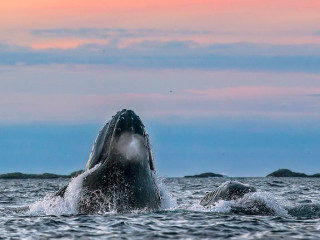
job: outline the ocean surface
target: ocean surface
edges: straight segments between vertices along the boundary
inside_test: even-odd
[[[202,179],[182,178],[165,178],[158,182],[165,196],[161,211],[153,212],[138,211],[124,214],[113,212],[88,215],[78,214],[76,210],[76,199],[82,186],[75,182],[72,189],[73,193],[68,199],[54,199],[49,196],[68,183],[69,179],[40,180],[36,179],[20,180],[0,180],[0,239],[45,239],[54,238],[77,239],[104,239],[108,238],[121,239],[150,239],[154,238],[191,239],[231,238],[236,239],[320,239],[320,180],[315,178],[231,178],[238,181],[254,186],[259,192],[246,194],[242,199],[231,201],[219,201],[215,207],[205,208],[199,205],[199,201],[202,196],[230,178],[209,178]],[[258,209],[261,204],[272,210],[269,214]],[[257,204],[258,211],[252,211],[252,205]],[[244,211],[250,202],[251,206],[250,211]],[[234,209],[242,209],[242,211],[234,211]]]

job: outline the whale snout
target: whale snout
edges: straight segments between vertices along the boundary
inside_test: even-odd
[[[119,136],[124,133],[134,134],[138,134],[144,136],[145,134],[145,128],[140,118],[136,115],[134,111],[130,110],[125,110],[125,109],[120,112],[115,128],[115,135]]]

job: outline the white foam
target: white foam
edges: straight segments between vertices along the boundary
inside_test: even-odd
[[[177,209],[183,209],[191,211],[200,212],[212,212],[223,213],[227,213],[231,212],[231,207],[233,206],[234,202],[232,201],[228,201],[220,200],[215,205],[207,206],[209,207],[204,207],[198,203],[200,202],[189,205],[182,205],[177,207]]]
[[[166,210],[173,209],[177,207],[177,203],[175,199],[173,197],[167,190],[162,178],[161,178],[155,174],[154,174],[153,178],[154,177],[156,185],[160,193],[161,198],[161,202],[160,209],[162,210]]]
[[[239,199],[236,203],[237,204],[244,204],[248,202],[253,202],[258,203],[265,204],[266,207],[272,210],[273,210],[274,213],[279,216],[288,216],[288,212],[279,204],[277,202],[269,193],[263,192],[255,192],[251,193],[245,194],[243,198]]]
[[[84,178],[97,169],[101,165],[97,163],[97,165],[72,179],[67,188],[63,198],[59,196],[55,196],[49,195],[46,196],[42,199],[36,202],[29,206],[29,213],[31,214],[40,215],[44,214],[45,215],[64,215],[77,214],[77,208],[78,200],[82,193],[82,186]]]

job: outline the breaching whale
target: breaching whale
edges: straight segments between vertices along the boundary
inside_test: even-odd
[[[213,205],[220,200],[228,200],[226,201],[235,200],[241,198],[247,193],[252,192],[256,192],[255,188],[237,181],[226,181],[218,187],[213,191],[209,193],[208,193],[201,199],[200,204],[203,206],[208,206]]]
[[[123,212],[142,209],[145,210],[157,210],[160,206],[161,195],[156,184],[154,163],[149,138],[141,119],[131,110],[124,109],[116,114],[102,129],[99,133],[94,144],[86,166],[85,171],[96,168],[83,179],[82,193],[78,200],[78,212],[83,213],[90,213],[110,211]],[[56,196],[64,197],[68,185],[57,192]]]

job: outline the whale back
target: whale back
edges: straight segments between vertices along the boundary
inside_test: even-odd
[[[220,200],[226,200],[228,201],[237,199],[242,197],[247,193],[251,192],[255,192],[256,190],[255,188],[245,184],[235,181],[227,181],[218,187],[213,191],[209,193],[208,193],[201,199],[200,203],[202,206],[206,206],[213,205]]]

